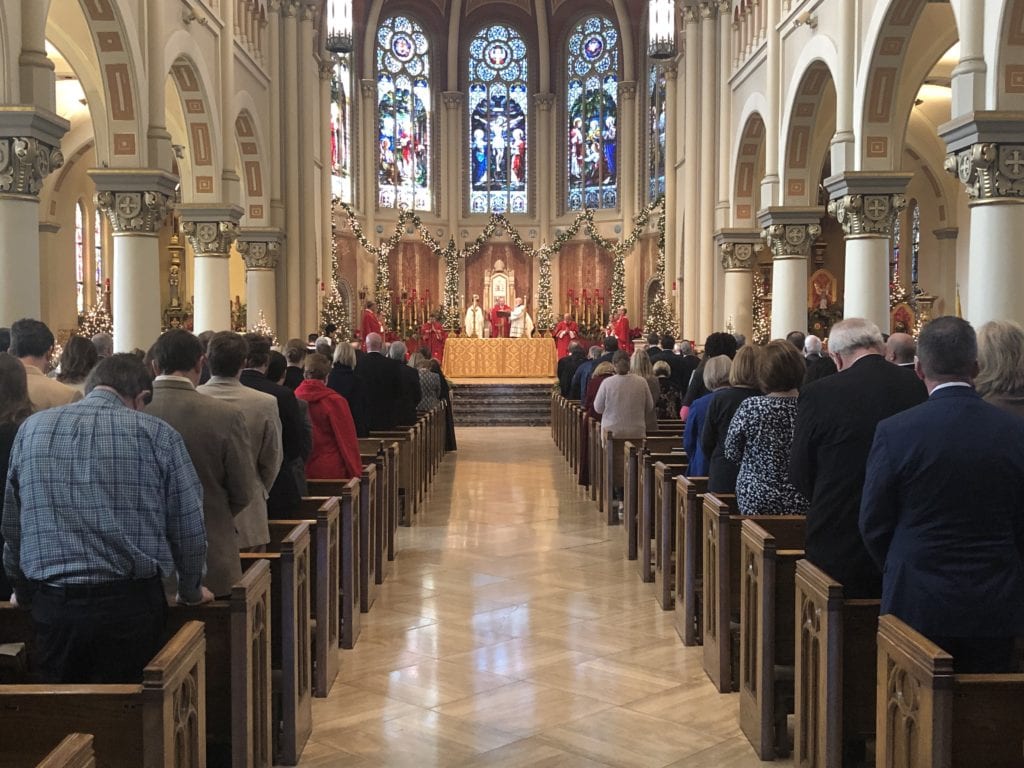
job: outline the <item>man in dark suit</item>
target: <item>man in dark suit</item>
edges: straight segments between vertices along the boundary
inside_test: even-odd
[[[579,342],[574,340],[568,345],[568,354],[558,361],[556,373],[559,383],[560,391],[563,397],[570,398],[571,384],[574,375],[578,367],[586,361],[586,356]]]
[[[203,584],[218,598],[229,596],[233,585],[242,578],[235,518],[249,504],[256,480],[251,458],[251,447],[244,414],[240,408],[195,391],[205,363],[202,344],[193,334],[181,329],[172,329],[161,335],[151,350],[156,374],[151,402],[146,408],[146,412],[164,420],[182,436],[203,488],[203,507],[208,547]]]
[[[925,401],[927,393],[918,377],[885,361],[881,353],[884,348],[879,328],[865,319],[851,318],[836,324],[830,333],[830,353],[839,372],[804,386],[800,394],[790,465],[790,478],[795,487],[811,501],[807,515],[806,558],[844,585],[844,595],[855,598],[878,598],[881,593],[881,572],[866,550],[859,534],[858,519],[864,470],[876,425],[881,420]]]
[[[365,337],[366,353],[358,362],[355,369],[355,374],[363,383],[367,398],[370,431],[393,429],[397,423],[397,404],[401,396],[401,379],[397,364],[382,354],[383,339],[376,333],[370,333]]]
[[[930,391],[928,402],[879,423],[868,461],[860,512],[860,528],[865,544],[878,565],[884,569],[881,614],[894,614],[952,655],[956,673],[1010,672],[1014,636],[1024,634],[1024,420],[983,401],[971,384],[978,372],[976,335],[971,325],[957,317],[939,317],[926,325],[919,336],[917,372]]]
[[[295,395],[291,390],[268,379],[266,373],[270,357],[270,339],[256,333],[248,333],[243,335],[249,346],[249,352],[240,379],[242,385],[276,397],[282,429],[283,462],[267,501],[268,515],[272,518],[289,516],[298,507],[301,497],[291,466],[303,454],[304,424]]]
[[[824,354],[821,339],[815,335],[811,334],[806,336],[804,343],[804,355],[806,366],[806,371],[803,382],[803,387],[814,381],[837,373],[837,368],[831,357]]]
[[[669,365],[671,371],[670,380],[680,393],[686,392],[691,375],[699,363],[699,359],[691,354],[675,354],[675,340],[673,336],[665,334],[660,339],[661,348],[655,355],[651,355],[652,364],[662,360]]]
[[[598,363],[602,355],[602,347],[595,345],[590,347],[588,359],[579,365],[572,377],[570,384],[570,399],[578,400],[581,402],[585,401],[586,391],[590,377],[594,369]]]
[[[599,362],[611,362],[615,352],[619,351],[619,342],[617,336],[605,336],[603,343],[603,352],[598,361]]]
[[[389,348],[388,357],[395,363],[400,382],[400,397],[394,405],[396,412],[396,424],[403,426],[411,426],[416,423],[417,415],[417,407],[422,397],[422,390],[418,370],[413,368],[406,364],[406,346],[403,342],[394,341]]]

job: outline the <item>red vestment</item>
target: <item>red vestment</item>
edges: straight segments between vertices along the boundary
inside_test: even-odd
[[[360,330],[360,337],[365,351],[365,341],[367,334],[374,333],[380,334],[383,339],[383,333],[381,323],[373,311],[369,309],[364,309]]]
[[[614,322],[614,334],[618,340],[619,349],[625,351],[631,355],[633,351],[633,346],[630,338],[631,334],[629,319],[624,314]]]
[[[557,324],[554,331],[554,335],[556,340],[557,353],[559,358],[567,356],[569,344],[578,337],[578,327],[577,323],[571,320],[567,322],[563,320]]]
[[[423,325],[420,330],[420,334],[423,346],[426,346],[430,350],[432,357],[440,363],[443,362],[443,355],[444,345],[447,337],[447,333],[441,323],[437,321],[432,321]]]
[[[504,304],[494,305],[491,311],[491,317],[492,337],[499,337],[508,338],[510,335],[510,316],[512,308]],[[502,312],[505,316],[499,316]]]

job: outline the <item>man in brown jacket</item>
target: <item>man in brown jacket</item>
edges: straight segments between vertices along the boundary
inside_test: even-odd
[[[165,332],[157,341],[152,350],[156,378],[153,387],[153,398],[146,412],[167,422],[182,436],[203,488],[203,504],[208,543],[206,573],[202,583],[217,597],[226,597],[242,575],[234,517],[248,505],[255,482],[248,431],[243,413],[238,407],[201,394],[195,390],[205,361],[200,341],[188,331],[176,329]]]
[[[11,353],[20,359],[26,370],[29,397],[36,411],[68,404],[82,399],[82,392],[45,376],[54,349],[55,339],[47,325],[38,320],[25,318],[13,323],[11,329]]]

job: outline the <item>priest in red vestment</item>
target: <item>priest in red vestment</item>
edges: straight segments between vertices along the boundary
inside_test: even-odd
[[[437,314],[431,316],[430,320],[420,328],[420,334],[423,346],[430,350],[432,358],[438,360],[439,363],[443,361],[443,353],[445,342],[447,338],[447,333]]]
[[[618,339],[619,349],[625,351],[631,355],[633,352],[633,347],[631,339],[631,333],[630,322],[627,316],[627,309],[624,305],[620,310],[618,317],[614,323],[614,336]]]
[[[562,321],[557,324],[554,330],[554,334],[556,341],[557,353],[559,358],[567,356],[569,344],[574,340],[578,338],[578,326],[569,313],[565,313],[563,317]]]
[[[503,296],[497,297],[495,306],[491,309],[491,319],[492,337],[499,338],[508,338],[510,335],[510,323],[511,307],[507,305]]]
[[[383,336],[383,331],[381,323],[374,311],[375,305],[373,301],[368,301],[364,310],[360,326],[360,340],[365,351],[365,340],[367,335],[371,333],[377,333]]]

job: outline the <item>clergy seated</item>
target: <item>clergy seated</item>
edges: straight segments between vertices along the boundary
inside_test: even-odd
[[[313,449],[306,463],[306,476],[311,479],[345,479],[359,476],[362,470],[357,434],[350,410],[344,398],[325,385],[331,369],[331,362],[322,355],[315,353],[306,357],[304,368],[305,381],[296,389],[295,396],[309,403],[309,413],[313,428]]]

